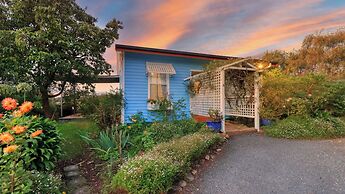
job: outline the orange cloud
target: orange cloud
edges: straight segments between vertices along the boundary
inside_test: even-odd
[[[160,4],[152,9],[147,11],[143,16],[143,25],[147,25],[151,28],[143,32],[144,34],[128,43],[136,45],[165,48],[179,39],[179,38],[190,30],[190,25],[198,16],[202,11],[212,0],[207,0],[188,2],[184,0],[169,0]]]
[[[235,55],[242,55],[256,50],[262,48],[287,40],[291,38],[322,29],[327,29],[331,28],[338,27],[345,25],[345,20],[340,18],[345,18],[345,9],[341,9],[330,13],[316,17],[311,18],[307,18],[300,20],[287,22],[262,28],[258,31],[254,31],[254,32],[246,36],[244,39],[237,42],[227,49],[217,51],[217,53]]]

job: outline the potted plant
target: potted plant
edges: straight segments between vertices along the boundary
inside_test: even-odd
[[[211,120],[206,122],[207,126],[212,129],[216,132],[220,132],[220,131],[222,127],[222,121],[223,117],[220,112],[219,110],[215,109],[209,109],[208,113],[210,118],[211,118]]]
[[[148,110],[155,110],[159,108],[159,105],[157,100],[153,99],[149,99],[148,98],[147,103]]]
[[[196,79],[198,80],[191,79],[193,80],[190,80],[188,84],[185,86],[187,86],[187,90],[188,92],[192,97],[198,94],[199,94],[200,90],[202,86],[202,84],[201,80]]]

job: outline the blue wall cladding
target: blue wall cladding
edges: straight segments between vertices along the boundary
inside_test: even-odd
[[[189,101],[189,96],[187,91],[185,85],[184,79],[190,76],[191,70],[202,70],[204,65],[210,61],[197,59],[178,57],[157,55],[151,54],[136,53],[130,52],[125,52],[125,61],[124,59],[125,66],[124,93],[126,102],[125,113],[125,122],[130,122],[129,118],[130,116],[139,112],[142,112],[144,116],[148,121],[152,121],[152,111],[147,110],[148,86],[148,78],[146,72],[146,62],[168,63],[172,64],[176,71],[176,74],[170,76],[170,95],[174,102],[184,97],[186,105],[186,109],[185,111],[188,115],[190,106]]]

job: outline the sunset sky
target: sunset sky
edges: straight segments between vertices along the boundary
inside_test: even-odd
[[[124,29],[120,31],[120,37],[118,43],[149,47],[170,49],[235,56],[256,56],[267,50],[279,49],[290,50],[298,48],[305,35],[321,30],[330,31],[345,26],[345,0],[77,0],[78,4],[83,8],[87,7],[87,12],[99,19],[97,24],[103,27],[110,19],[115,18],[123,22]],[[105,52],[105,57],[110,64],[116,64],[114,46]]]

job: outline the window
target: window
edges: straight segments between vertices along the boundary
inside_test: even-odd
[[[168,98],[169,94],[169,74],[157,73],[149,73],[148,82],[148,89],[149,89],[148,94],[149,96],[147,97],[151,100],[162,100]]]
[[[176,72],[172,64],[161,63],[153,62],[147,62],[146,65],[146,71],[148,78],[148,110],[157,110],[159,107],[159,103],[157,103],[157,99],[158,101],[162,100],[170,98],[169,97],[170,80],[170,76],[176,74]]]

